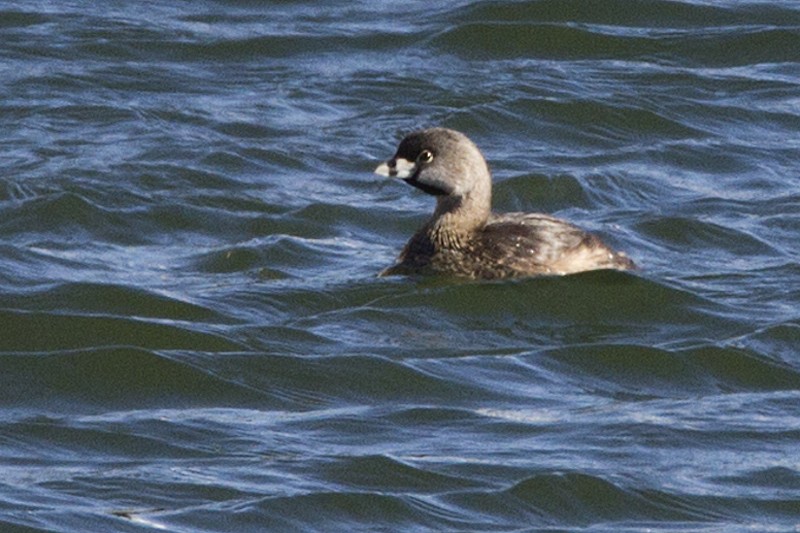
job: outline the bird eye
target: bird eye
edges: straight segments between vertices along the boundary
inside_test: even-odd
[[[423,150],[419,155],[417,159],[418,162],[425,163],[429,163],[433,161],[434,157],[431,151],[427,150]]]

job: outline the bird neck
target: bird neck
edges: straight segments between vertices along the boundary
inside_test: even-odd
[[[432,218],[428,224],[427,231],[430,239],[437,247],[458,249],[464,248],[475,231],[484,225],[488,219],[491,211],[491,190],[474,190],[466,195],[458,197],[446,196],[437,197],[437,205]]]

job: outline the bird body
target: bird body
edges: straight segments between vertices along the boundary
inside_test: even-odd
[[[376,173],[401,179],[437,198],[437,204],[432,218],[410,238],[395,265],[385,270],[382,275],[438,273],[477,279],[492,279],[542,275],[561,275],[596,269],[630,270],[635,264],[624,254],[610,249],[599,238],[567,222],[548,215],[532,213],[512,213],[496,214],[491,212],[491,176],[484,158],[474,143],[461,133],[443,128],[431,128],[409,134],[403,139],[395,155],[376,169]]]

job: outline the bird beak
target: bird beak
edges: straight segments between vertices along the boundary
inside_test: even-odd
[[[402,179],[407,179],[414,175],[416,168],[416,164],[413,162],[403,158],[394,158],[379,165],[374,171],[377,174],[387,177],[394,177]]]

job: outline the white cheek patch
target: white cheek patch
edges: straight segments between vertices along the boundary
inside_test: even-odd
[[[403,158],[398,158],[393,160],[395,164],[393,167],[389,165],[389,162],[384,162],[377,167],[374,172],[377,174],[388,177],[396,177],[402,179],[410,178],[414,173],[416,169],[416,164],[413,162]]]

